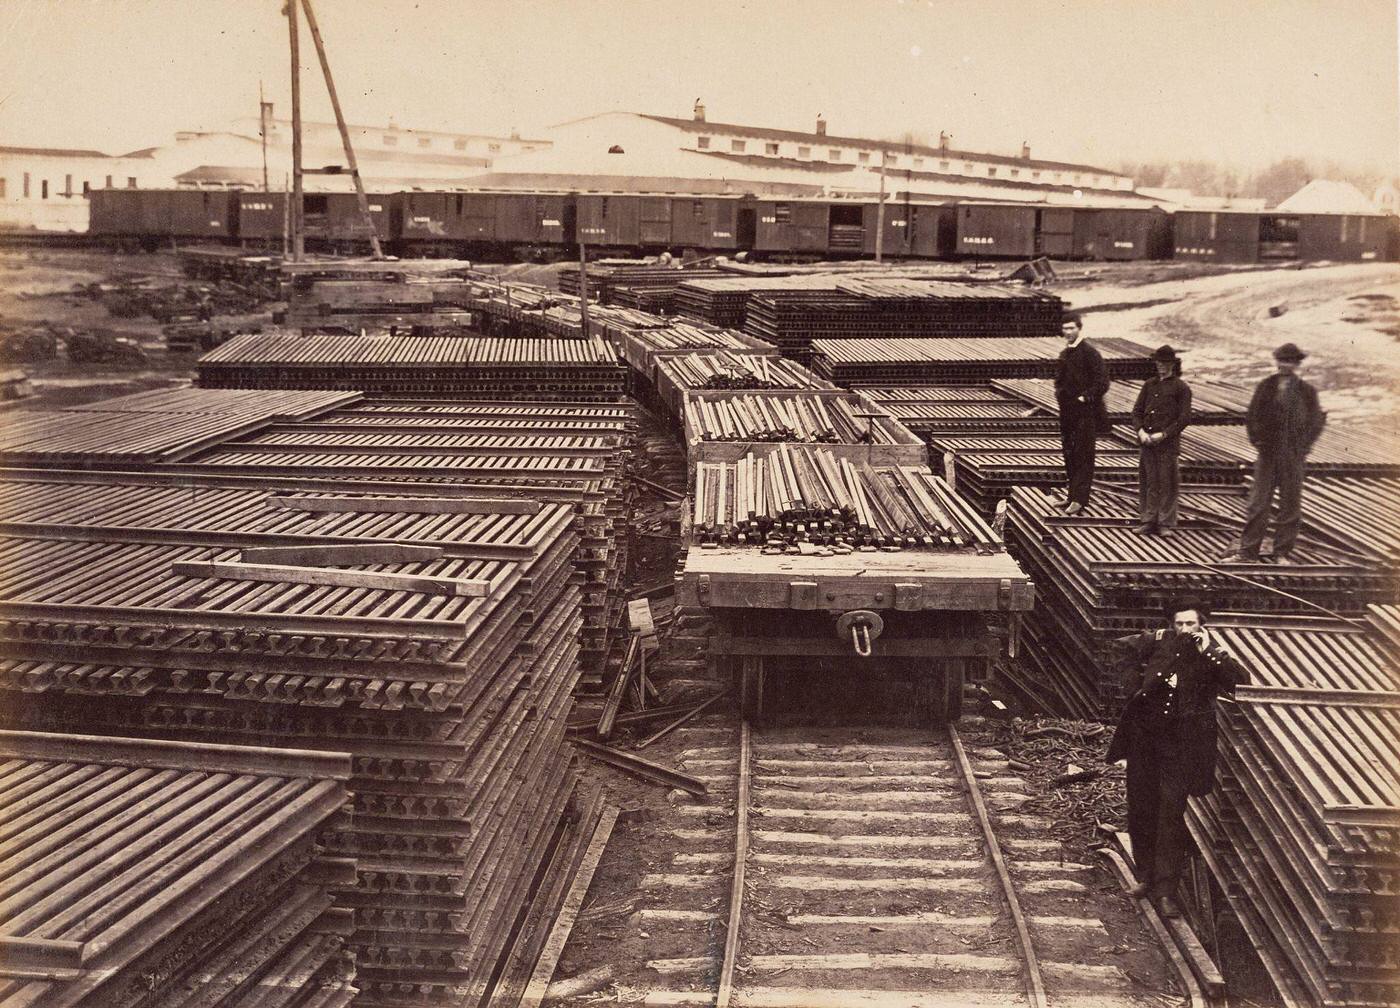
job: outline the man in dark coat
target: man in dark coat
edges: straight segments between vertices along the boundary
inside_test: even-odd
[[[1067,514],[1078,514],[1089,502],[1092,488],[1096,435],[1111,429],[1103,399],[1109,384],[1103,359],[1097,350],[1084,339],[1082,321],[1077,312],[1066,312],[1062,321],[1062,332],[1067,344],[1059,356],[1054,383],[1059,412],[1059,422],[1067,484],[1066,498],[1061,507]]]
[[[1201,602],[1185,599],[1165,607],[1171,628],[1124,637],[1116,643],[1127,652],[1136,690],[1126,704],[1105,760],[1110,763],[1127,760],[1128,825],[1138,883],[1130,891],[1134,896],[1154,898],[1163,916],[1179,916],[1174,897],[1185,863],[1188,842],[1184,818],[1188,796],[1206,795],[1214,785],[1216,754],[1216,697],[1249,680],[1248,672],[1207,629],[1208,612]]]
[[[1315,388],[1295,374],[1306,354],[1295,345],[1288,342],[1273,352],[1278,371],[1257,385],[1247,413],[1247,435],[1258,451],[1243,533],[1237,550],[1223,557],[1224,562],[1258,562],[1275,490],[1278,494],[1278,512],[1271,559],[1286,563],[1296,541],[1302,513],[1301,504],[1306,457],[1326,423]]]
[[[1159,374],[1142,385],[1133,409],[1133,419],[1140,447],[1139,491],[1140,503],[1140,524],[1133,529],[1137,534],[1174,536],[1178,517],[1180,435],[1189,422],[1192,397],[1191,388],[1180,378],[1181,360],[1171,346],[1165,344],[1151,355]]]

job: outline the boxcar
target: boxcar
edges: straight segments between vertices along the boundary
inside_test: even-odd
[[[755,202],[756,224],[753,250],[761,252],[825,253],[830,251],[832,212],[833,206],[827,202],[793,199],[760,199]],[[856,226],[862,228],[863,213],[859,204],[841,209],[856,212]],[[863,236],[856,246],[857,252],[863,244]]]
[[[357,196],[353,193],[303,193],[304,234],[307,241],[340,243],[367,242],[368,236],[358,206]],[[282,192],[243,192],[239,202],[240,229],[239,236],[245,241],[280,241],[284,232],[284,217],[287,194]],[[393,238],[393,225],[396,215],[397,195],[370,193],[366,199],[377,236],[382,240]]]
[[[1261,227],[1261,214],[1256,212],[1180,210],[1175,213],[1174,257],[1178,259],[1223,262],[1258,262],[1260,257]]]
[[[1109,260],[1129,260],[1162,259],[1170,257],[1172,241],[1171,219],[1165,211],[1154,207],[1148,208],[1101,209],[1092,211],[1094,240],[1092,249],[1086,248],[1082,253],[1085,257]]]
[[[1031,258],[1038,252],[1036,237],[1038,208],[1031,206],[995,204],[960,204],[956,211],[956,230],[954,234],[954,247],[946,253],[961,256]]]
[[[155,189],[104,189],[91,192],[89,233],[101,235],[140,236],[154,243],[167,238],[194,238],[206,240],[224,240],[237,238],[239,234],[238,190]]]
[[[882,252],[884,256],[933,258],[938,256],[943,245],[951,246],[954,208],[950,206],[915,203],[900,200],[886,202],[883,227],[884,233]],[[878,228],[878,206],[873,203],[863,206],[865,228],[863,254],[873,256],[875,252],[875,238]]]
[[[687,198],[681,197],[671,198],[671,242],[674,247],[728,251],[751,247],[752,242],[741,245],[741,230],[740,223],[743,200],[736,196],[697,196]],[[750,209],[749,220],[754,215]]]
[[[561,245],[574,242],[573,197],[561,195],[509,192],[404,192],[398,195],[398,211],[402,221],[395,230],[400,239],[411,245],[463,244],[468,245]]]
[[[1298,258],[1306,260],[1333,260],[1346,261],[1382,259],[1386,256],[1394,219],[1379,215],[1319,214],[1300,215],[1298,222]]]
[[[576,232],[578,239],[591,246],[642,248],[669,248],[671,244],[671,202],[670,197],[615,194],[581,194],[576,197]]]

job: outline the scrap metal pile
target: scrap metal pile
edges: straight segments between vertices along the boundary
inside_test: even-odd
[[[534,398],[615,400],[624,393],[625,372],[612,348],[598,336],[589,339],[329,336],[248,335],[235,338],[202,357],[197,365],[199,383],[205,388],[348,389],[388,394],[446,397],[466,397],[520,393]]]
[[[583,617],[575,516],[568,504],[479,495],[480,488],[403,486],[397,495],[275,490],[260,486],[181,485],[134,475],[37,472],[6,481],[0,644],[5,719],[19,728],[257,744],[269,739],[303,748],[351,752],[354,816],[325,837],[329,853],[359,860],[358,878],[335,887],[339,903],[356,911],[355,950],[364,1006],[478,1002],[513,952],[519,920],[536,892],[557,896],[556,874],[574,861],[593,798],[579,792],[563,735],[577,670]]]
[[[1001,538],[938,477],[919,466],[873,467],[843,459],[827,449],[781,445],[767,455],[746,454],[734,463],[698,463],[691,520],[692,538],[701,545],[752,545],[774,553],[829,555],[863,551],[971,546],[999,550]]]
[[[1295,1002],[1322,1005],[1382,1005],[1400,1002],[1400,951],[1394,937],[1400,922],[1400,814],[1395,797],[1400,791],[1400,625],[1395,606],[1371,607],[1364,620],[1248,615],[1217,617],[1211,631],[1253,671],[1253,685],[1237,688],[1235,702],[1223,705],[1220,786],[1210,797],[1192,800],[1187,820],[1198,846],[1280,991]]]
[[[345,754],[9,731],[0,732],[0,818],[5,824],[6,843],[0,866],[7,883],[0,923],[7,949],[0,961],[0,1004],[8,1008],[156,1008],[168,1005],[217,1005],[223,1008],[342,1008],[356,995],[354,959],[343,951],[355,924],[348,908],[334,904],[329,888],[354,882],[354,860],[326,856],[320,845],[342,817],[350,762]]]

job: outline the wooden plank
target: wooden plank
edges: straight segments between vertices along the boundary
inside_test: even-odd
[[[558,963],[581,908],[619,815],[619,809],[614,806],[605,806],[575,877],[543,948],[520,1002],[520,1008],[540,1008]]]
[[[182,576],[276,583],[324,585],[394,591],[409,591],[435,595],[477,598],[485,598],[491,593],[490,581],[324,568],[208,561],[174,561],[171,566],[171,573]]]
[[[270,507],[313,512],[358,513],[478,514],[537,514],[541,506],[539,501],[526,499],[496,498],[394,497],[310,497],[275,495],[267,498],[266,505]]]
[[[361,545],[310,545],[279,547],[252,547],[243,549],[240,559],[243,563],[300,566],[339,566],[412,562],[435,560],[442,558],[446,554],[442,547],[390,543],[378,544],[369,543]]]

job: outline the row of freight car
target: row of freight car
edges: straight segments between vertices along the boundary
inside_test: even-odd
[[[882,221],[876,201],[715,195],[561,194],[518,192],[414,192],[369,195],[369,214],[378,237],[396,254],[460,257],[539,256],[584,245],[615,251],[695,251],[831,258],[872,256],[882,231],[881,250],[890,257],[949,258],[1050,258],[1103,260],[1182,259],[1249,263],[1267,259],[1358,260],[1397,258],[1396,218],[1381,216],[1194,211],[1167,213],[1156,207],[1107,209],[994,203],[915,203],[900,199],[886,202]],[[175,240],[224,241],[256,246],[280,245],[288,227],[286,193],[231,190],[160,190],[104,189],[91,192],[90,235],[156,246]],[[368,230],[353,193],[304,194],[305,233],[310,246],[342,250],[367,242]]]

